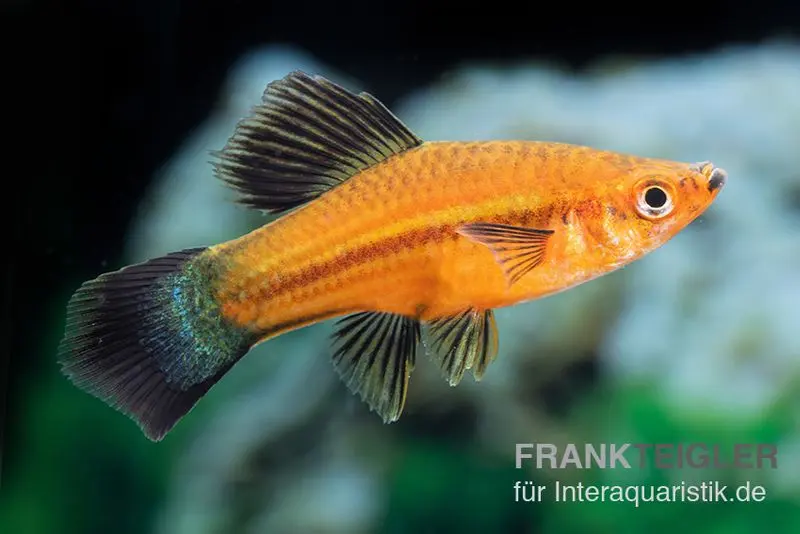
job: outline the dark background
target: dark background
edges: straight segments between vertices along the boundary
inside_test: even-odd
[[[603,56],[615,53],[654,56],[684,54],[729,44],[760,41],[764,39],[799,34],[800,3],[791,1],[747,2],[638,3],[611,9],[605,2],[602,9],[569,2],[450,2],[434,1],[378,2],[166,1],[146,0],[88,1],[76,3],[5,0],[2,5],[4,113],[4,211],[8,216],[7,267],[3,353],[11,358],[7,377],[0,379],[7,384],[6,426],[3,437],[3,477],[14,477],[15,458],[25,454],[24,445],[13,438],[25,411],[21,403],[26,385],[55,362],[55,347],[36,332],[61,320],[68,293],[118,259],[132,213],[153,174],[211,108],[228,66],[242,54],[258,44],[287,41],[304,48],[323,62],[360,80],[391,107],[394,99],[423,84],[453,64],[470,59],[515,60],[523,57],[556,60],[578,70]]]

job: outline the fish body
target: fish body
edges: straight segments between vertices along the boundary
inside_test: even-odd
[[[432,357],[450,384],[457,385],[468,369],[479,380],[497,354],[499,341],[493,310],[564,291],[630,263],[667,242],[713,203],[726,179],[725,172],[708,162],[687,163],[628,155],[569,144],[531,141],[427,142],[419,138],[368,93],[356,95],[320,77],[295,72],[267,87],[262,105],[242,121],[214,165],[219,176],[242,194],[243,205],[283,214],[272,222],[230,242],[181,251],[101,276],[83,285],[70,300],[66,334],[60,349],[64,371],[77,384],[134,418],[149,438],[159,440],[253,346],[290,330],[338,317],[332,360],[343,381],[387,422],[400,418],[421,338],[427,335]]]
[[[685,187],[691,187],[692,173],[686,164],[643,159],[584,147],[555,143],[497,141],[493,142],[430,142],[396,156],[353,177],[311,203],[239,239],[213,247],[210,252],[231,266],[220,285],[218,296],[228,318],[240,325],[264,332],[283,332],[282,327],[363,310],[374,310],[410,316],[427,321],[449,316],[471,307],[491,310],[561,291],[605,273],[646,253],[661,242],[634,231],[622,208],[629,200],[629,185],[619,177],[627,174],[634,180],[654,172],[686,174]],[[484,222],[554,230],[548,241],[542,264],[515,283],[510,285],[490,248],[458,232],[466,224]]]

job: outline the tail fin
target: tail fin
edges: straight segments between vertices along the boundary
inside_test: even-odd
[[[222,316],[210,290],[214,272],[213,262],[199,255],[205,248],[196,248],[176,252],[104,275],[83,284],[71,298],[67,308],[66,334],[58,350],[63,372],[78,386],[134,419],[150,440],[161,440],[197,402],[251,347],[253,340],[244,330],[228,323]]]

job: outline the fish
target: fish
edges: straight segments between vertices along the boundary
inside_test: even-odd
[[[347,388],[386,423],[397,421],[404,409],[410,377],[421,354],[426,354],[449,384],[456,387],[467,372],[480,381],[498,355],[499,337],[494,310],[559,293],[614,271],[661,247],[708,209],[723,188],[728,173],[708,161],[690,163],[627,154],[566,143],[528,140],[424,141],[369,92],[355,93],[326,78],[297,70],[268,84],[259,103],[239,121],[223,148],[212,153],[213,174],[236,192],[239,205],[274,216],[269,222],[236,239],[212,245],[187,248],[103,274],[82,284],[67,302],[65,331],[57,352],[62,371],[73,384],[131,418],[149,440],[160,441],[252,347],[293,330],[335,319],[329,350],[333,368]]]

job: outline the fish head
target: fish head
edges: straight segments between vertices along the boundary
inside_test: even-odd
[[[611,230],[612,235],[625,236],[621,241],[629,251],[636,250],[638,256],[659,247],[676,235],[698,217],[711,205],[725,185],[727,172],[708,161],[696,163],[686,163],[666,161],[650,161],[645,165],[639,166],[624,175],[618,184],[617,192],[608,211],[610,219],[605,226]]]

